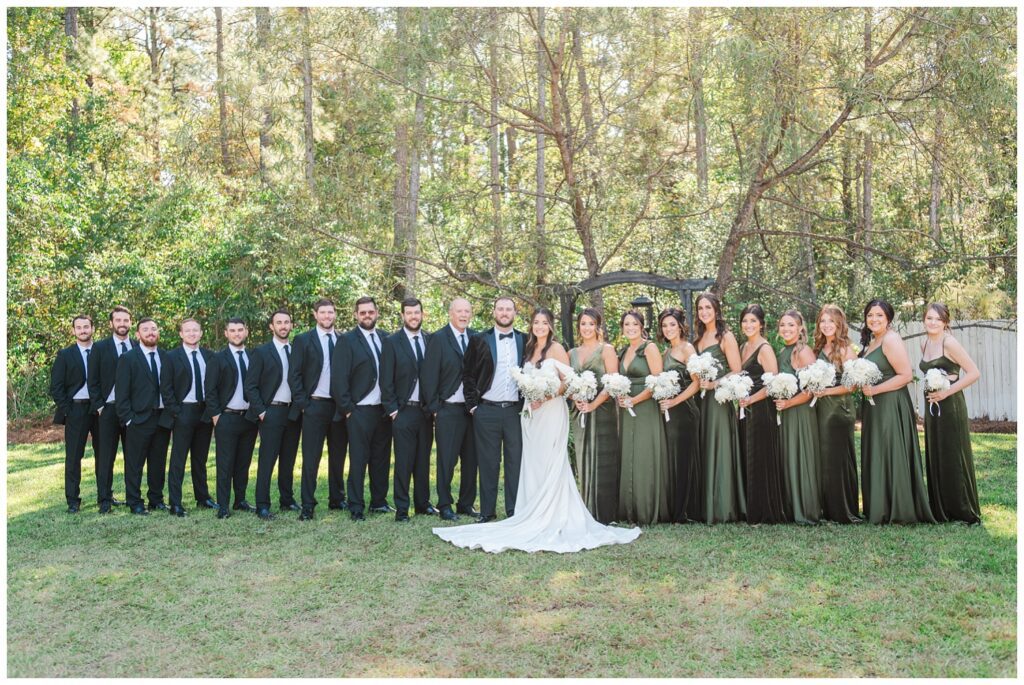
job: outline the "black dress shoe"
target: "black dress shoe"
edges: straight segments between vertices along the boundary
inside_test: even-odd
[[[113,497],[112,496],[111,501],[112,506],[127,506],[127,502],[119,500]]]
[[[148,515],[149,513],[142,505],[138,505],[131,508],[131,513],[135,515]]]
[[[314,519],[314,513],[313,509],[306,509],[302,508],[299,517],[299,521],[308,521]]]
[[[369,511],[372,513],[390,513],[396,511],[387,504],[383,505],[378,507],[371,507]]]
[[[398,511],[395,516],[395,522],[409,522],[410,518],[407,512],[403,511]]]
[[[471,507],[467,508],[459,507],[456,510],[458,514],[463,514],[472,517],[480,517],[480,512],[476,510]]]
[[[223,507],[218,508],[217,519],[228,519],[231,515],[228,509]]]
[[[416,514],[421,515],[438,515],[439,511],[432,505],[428,504],[426,508],[418,508],[415,510]]]
[[[269,521],[274,519],[274,515],[270,512],[268,508],[259,508],[257,511],[257,515],[260,519]]]
[[[198,507],[201,508],[213,509],[214,510],[219,509],[218,504],[211,498],[207,498],[204,500],[197,502]]]
[[[233,510],[237,510],[251,512],[256,512],[256,507],[250,504],[246,500],[242,500],[235,503],[232,507]]]
[[[446,507],[440,511],[440,517],[442,520],[453,521],[457,521],[460,517],[449,508]]]
[[[72,514],[80,512],[80,505],[77,503],[72,503],[68,505],[67,512]]]
[[[343,511],[350,510],[350,508],[347,501],[343,501],[339,503],[337,502],[329,502],[328,507],[329,510],[338,510]]]
[[[160,502],[155,504],[151,503],[147,506],[149,511],[154,511],[156,510],[165,511],[169,510],[168,506],[164,502]]]
[[[496,520],[496,515],[488,515],[490,516],[479,515],[474,522],[477,523],[484,523]]]
[[[108,514],[112,513],[112,508],[111,503],[107,502],[99,504],[99,514]]]
[[[169,510],[171,515],[183,518],[186,517],[187,514],[183,507],[176,505],[172,505]]]
[[[362,512],[356,511],[352,511],[350,515],[352,521],[365,521],[365,516]]]
[[[293,502],[287,505],[282,504],[280,507],[280,511],[301,511],[301,507],[297,503]]]

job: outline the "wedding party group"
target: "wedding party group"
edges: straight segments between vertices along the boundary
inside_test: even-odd
[[[629,309],[619,320],[627,344],[619,351],[606,342],[603,314],[589,307],[575,317],[579,346],[567,351],[555,338],[554,314],[536,309],[525,333],[515,328],[516,302],[507,296],[494,301],[493,327],[475,332],[471,302],[458,297],[449,304],[448,324],[429,334],[423,330],[423,304],[414,297],[401,302],[402,328],[391,334],[377,328],[379,311],[372,296],[354,302],[355,328],[341,332],[334,302],[325,298],[313,304],[314,328],[292,338],[292,315],[282,308],[269,317],[270,342],[248,350],[246,321],[230,318],[223,332],[228,344],[218,352],[200,346],[201,322],[188,317],[177,325],[181,346],[164,349],[156,320],[142,317],[132,329],[131,311],[119,305],[109,313],[110,337],[94,342],[94,321],[87,314],[73,318],[75,342],[59,352],[51,370],[51,394],[65,434],[65,497],[71,514],[80,511],[81,465],[90,435],[95,456],[98,509],[104,515],[123,503],[136,516],[159,510],[184,518],[183,477],[189,465],[195,501],[223,519],[240,510],[272,520],[271,485],[276,467],[279,509],[314,519],[320,461],[327,443],[328,509],[347,511],[354,522],[371,513],[394,513],[396,522],[410,521],[410,512],[452,522],[466,516],[479,525],[434,527],[434,533],[462,548],[568,552],[636,540],[641,526],[663,522],[850,523],[981,522],[963,390],[981,377],[977,367],[949,330],[949,310],[939,302],[928,305],[922,371],[926,373],[925,467],[918,446],[915,412],[907,385],[915,378],[902,339],[892,328],[894,309],[881,299],[865,306],[859,356],[842,309],[827,304],[818,315],[812,344],[801,313],[790,309],[777,320],[783,349],[777,356],[766,338],[765,311],[753,303],[740,316],[743,346],[727,327],[718,297],[703,292],[697,299],[694,343],[681,308],[661,311],[654,330],[664,349],[649,339],[642,313]],[[859,481],[854,443],[855,395],[864,397]],[[123,446],[125,502],[113,497],[114,465],[119,445]],[[212,495],[206,478],[209,447],[215,436],[216,484]],[[245,498],[254,451],[258,460],[254,506]],[[298,502],[293,483],[301,436],[302,461]],[[432,447],[436,447],[434,503],[429,484]],[[505,519],[497,520],[498,488],[503,480]],[[575,476],[569,457],[570,430],[575,454]],[[456,468],[460,471],[458,493],[452,491]]]

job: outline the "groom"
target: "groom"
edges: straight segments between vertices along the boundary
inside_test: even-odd
[[[464,388],[467,408],[473,417],[473,431],[479,466],[481,512],[476,522],[495,520],[499,469],[504,454],[504,486],[506,513],[510,517],[514,514],[521,462],[522,438],[519,412],[523,405],[517,386],[511,375],[511,368],[523,366],[524,334],[512,328],[516,313],[515,304],[511,298],[501,297],[496,300],[493,313],[495,326],[471,337],[465,357],[464,374]]]

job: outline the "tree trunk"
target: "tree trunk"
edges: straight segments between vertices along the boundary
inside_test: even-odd
[[[489,130],[490,192],[492,208],[492,225],[494,237],[494,248],[492,272],[492,278],[497,281],[502,270],[501,253],[503,243],[501,214],[500,155],[500,134],[498,118],[499,97],[497,80],[498,76],[497,69],[498,63],[496,42],[494,33],[497,29],[498,14],[493,8],[490,12],[492,30],[488,39],[489,70],[491,74],[490,85]]]
[[[159,180],[160,174],[159,168],[161,163],[159,122],[160,124],[159,101],[161,41],[159,36],[158,17],[159,9],[150,7],[147,11],[148,19],[147,42],[147,49],[150,65],[150,87],[147,92],[150,101],[149,106],[149,115],[151,119],[149,131],[154,180]]]
[[[396,255],[406,253],[410,206],[409,183],[409,128],[405,109],[401,105],[402,100],[400,95],[395,124],[395,182],[393,196],[393,251]],[[409,51],[408,30],[408,14],[411,9],[399,7],[396,14],[396,39],[399,49],[398,72],[397,77],[403,88],[408,86],[408,63],[407,56]],[[396,259],[391,266],[391,278],[394,298],[400,300],[406,297],[405,276],[402,260]]]
[[[806,211],[801,211],[800,224],[800,230],[806,235],[802,238],[805,260],[808,301],[817,302],[816,275],[816,263],[813,240],[810,235],[813,231],[810,213]],[[805,193],[801,188],[800,195],[800,206],[805,207],[809,195],[813,197],[813,192]]]
[[[856,194],[853,164],[852,146],[849,139],[844,139],[842,147],[841,170],[841,199],[843,216],[845,223],[844,229],[847,236],[853,241],[857,240]],[[846,248],[847,266],[847,300],[851,302],[855,300],[857,251],[850,246]]]
[[[305,158],[305,178],[310,191],[315,191],[314,165],[315,161],[314,146],[313,121],[312,69],[311,62],[311,44],[309,32],[310,27],[309,8],[303,7],[298,9],[302,17],[302,66],[303,88],[304,126]]]
[[[406,237],[406,253],[408,258],[405,265],[405,282],[408,296],[415,294],[417,281],[417,265],[415,259],[418,253],[418,198],[420,187],[421,159],[425,136],[424,126],[425,118],[425,99],[423,95],[427,87],[427,70],[424,64],[419,65],[416,87],[417,93],[415,98],[409,181],[409,208],[407,213],[408,219]],[[420,46],[427,44],[429,27],[427,10],[418,10],[420,18],[419,37]]]
[[[590,91],[586,71],[578,14],[581,10],[577,8],[574,12],[572,34],[573,43],[572,50],[577,73],[578,85],[580,91],[581,107],[586,135],[587,144],[593,143],[595,134],[595,124],[593,115]],[[581,145],[582,149],[588,145]]]
[[[691,47],[691,56],[689,65],[691,85],[693,92],[695,141],[698,190],[702,199],[707,200],[708,189],[707,124],[703,88],[703,42],[701,27],[703,12],[702,8],[690,8],[689,13],[690,24],[689,39]]]
[[[216,35],[216,65],[217,89],[219,112],[219,136],[222,168],[224,175],[230,175],[230,162],[228,148],[227,103],[223,59],[224,43],[222,7],[215,7]]]
[[[79,7],[66,7],[65,12],[65,34],[69,39],[65,54],[65,63],[69,70],[74,67],[79,34]],[[73,152],[75,141],[75,136],[78,129],[80,108],[77,97],[72,97],[70,109],[71,127],[67,134],[66,141],[69,154]]]
[[[862,194],[862,233],[863,243],[866,247],[870,247],[872,243],[873,219],[872,179],[873,167],[873,140],[871,134],[867,133],[864,138],[864,144],[862,170],[863,177],[862,182],[863,189]],[[869,272],[872,266],[872,252],[865,250],[864,255],[865,264]]]
[[[266,61],[266,55],[269,48],[270,24],[269,8],[265,7],[255,8],[256,20],[257,69],[261,94],[264,99],[259,132],[259,174],[262,182],[267,184],[267,155],[272,142],[270,134],[270,130],[273,123],[273,112],[269,97],[268,72]]]
[[[536,193],[535,202],[536,262],[535,297],[539,298],[541,289],[545,282],[547,266],[546,260],[545,213],[546,178],[545,167],[545,136],[542,132],[536,134]],[[538,100],[538,116],[543,119],[546,117],[546,99],[547,77],[546,60],[543,52],[545,8],[540,6],[537,10],[538,52],[537,60]]]
[[[940,242],[942,237],[939,214],[942,190],[942,172],[943,128],[943,109],[940,103],[937,107],[935,114],[935,128],[932,149],[930,190],[931,194],[929,208],[929,227],[931,236],[936,242]]]

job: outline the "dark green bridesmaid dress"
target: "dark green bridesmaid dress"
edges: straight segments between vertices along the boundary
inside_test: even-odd
[[[859,497],[854,434],[855,426],[855,410],[852,394],[818,398],[816,405],[822,476],[822,518],[836,523],[857,523],[863,521],[859,515]],[[832,363],[823,350],[819,355],[819,359]],[[837,375],[841,376],[841,368]]]
[[[665,484],[668,479],[667,451],[663,418],[656,401],[650,399],[633,407],[635,418],[625,408],[619,411],[621,446],[621,469],[619,495],[619,520],[646,525],[669,520],[670,512]],[[628,347],[620,355],[620,372],[631,380],[631,395],[635,396],[644,390],[646,376],[652,373],[643,352],[651,342],[644,342],[637,348],[635,356],[628,368],[623,367],[622,360]]]
[[[580,493],[587,508],[597,521],[607,524],[615,520],[618,514],[619,483],[621,451],[618,433],[618,421],[614,399],[610,398],[586,416],[585,428],[580,426],[580,415],[574,404],[570,402],[571,421],[580,487]],[[571,350],[569,354],[571,367],[578,373],[590,369],[598,379],[598,393],[603,389],[600,379],[606,373],[601,353],[603,346],[599,345],[589,359],[580,362],[578,349]]]
[[[935,523],[924,484],[916,424],[916,416],[909,390],[906,386],[897,390],[875,395],[873,405],[865,399],[862,406],[863,416],[861,450],[864,517],[872,523]],[[882,383],[895,376],[895,372],[880,346],[864,357],[875,363],[883,374]]]
[[[669,409],[670,420],[665,425],[668,460],[668,495],[672,521],[680,523],[690,520],[703,520],[704,514],[702,503],[703,487],[703,478],[699,468],[698,452],[699,448],[700,413],[694,396]],[[680,386],[684,392],[693,382],[684,363],[679,361],[667,350],[664,354],[664,371],[678,371],[680,378]]]
[[[705,522],[712,523],[746,520],[746,501],[742,473],[742,458],[739,442],[736,412],[732,402],[720,404],[714,399],[714,390],[708,390],[700,403],[700,451],[704,476],[704,498]],[[719,344],[715,343],[704,350],[720,361],[721,367],[718,377],[726,376],[730,371],[727,359]]]
[[[785,522],[791,520],[791,516],[787,511],[787,505],[782,482],[783,468],[779,446],[778,430],[774,400],[767,398],[746,407],[744,419],[738,421],[740,442],[746,473],[747,521],[752,524]],[[753,381],[751,396],[763,388],[762,376],[764,369],[758,360],[758,355],[765,342],[755,350],[741,368],[748,373]]]
[[[969,426],[969,417],[963,392],[959,391],[932,407],[925,401],[925,462],[928,492],[932,512],[937,522],[962,521],[971,524],[979,524],[981,520]],[[929,369],[938,368],[947,374],[959,376],[961,367],[944,355],[927,362],[922,360],[919,367],[923,376]]]
[[[810,407],[810,402],[780,411],[782,421],[779,430],[779,442],[784,468],[783,482],[786,499],[795,522],[803,524],[817,524],[821,517],[821,475],[816,407]],[[791,360],[795,345],[788,345],[779,354],[779,372],[797,375]]]

